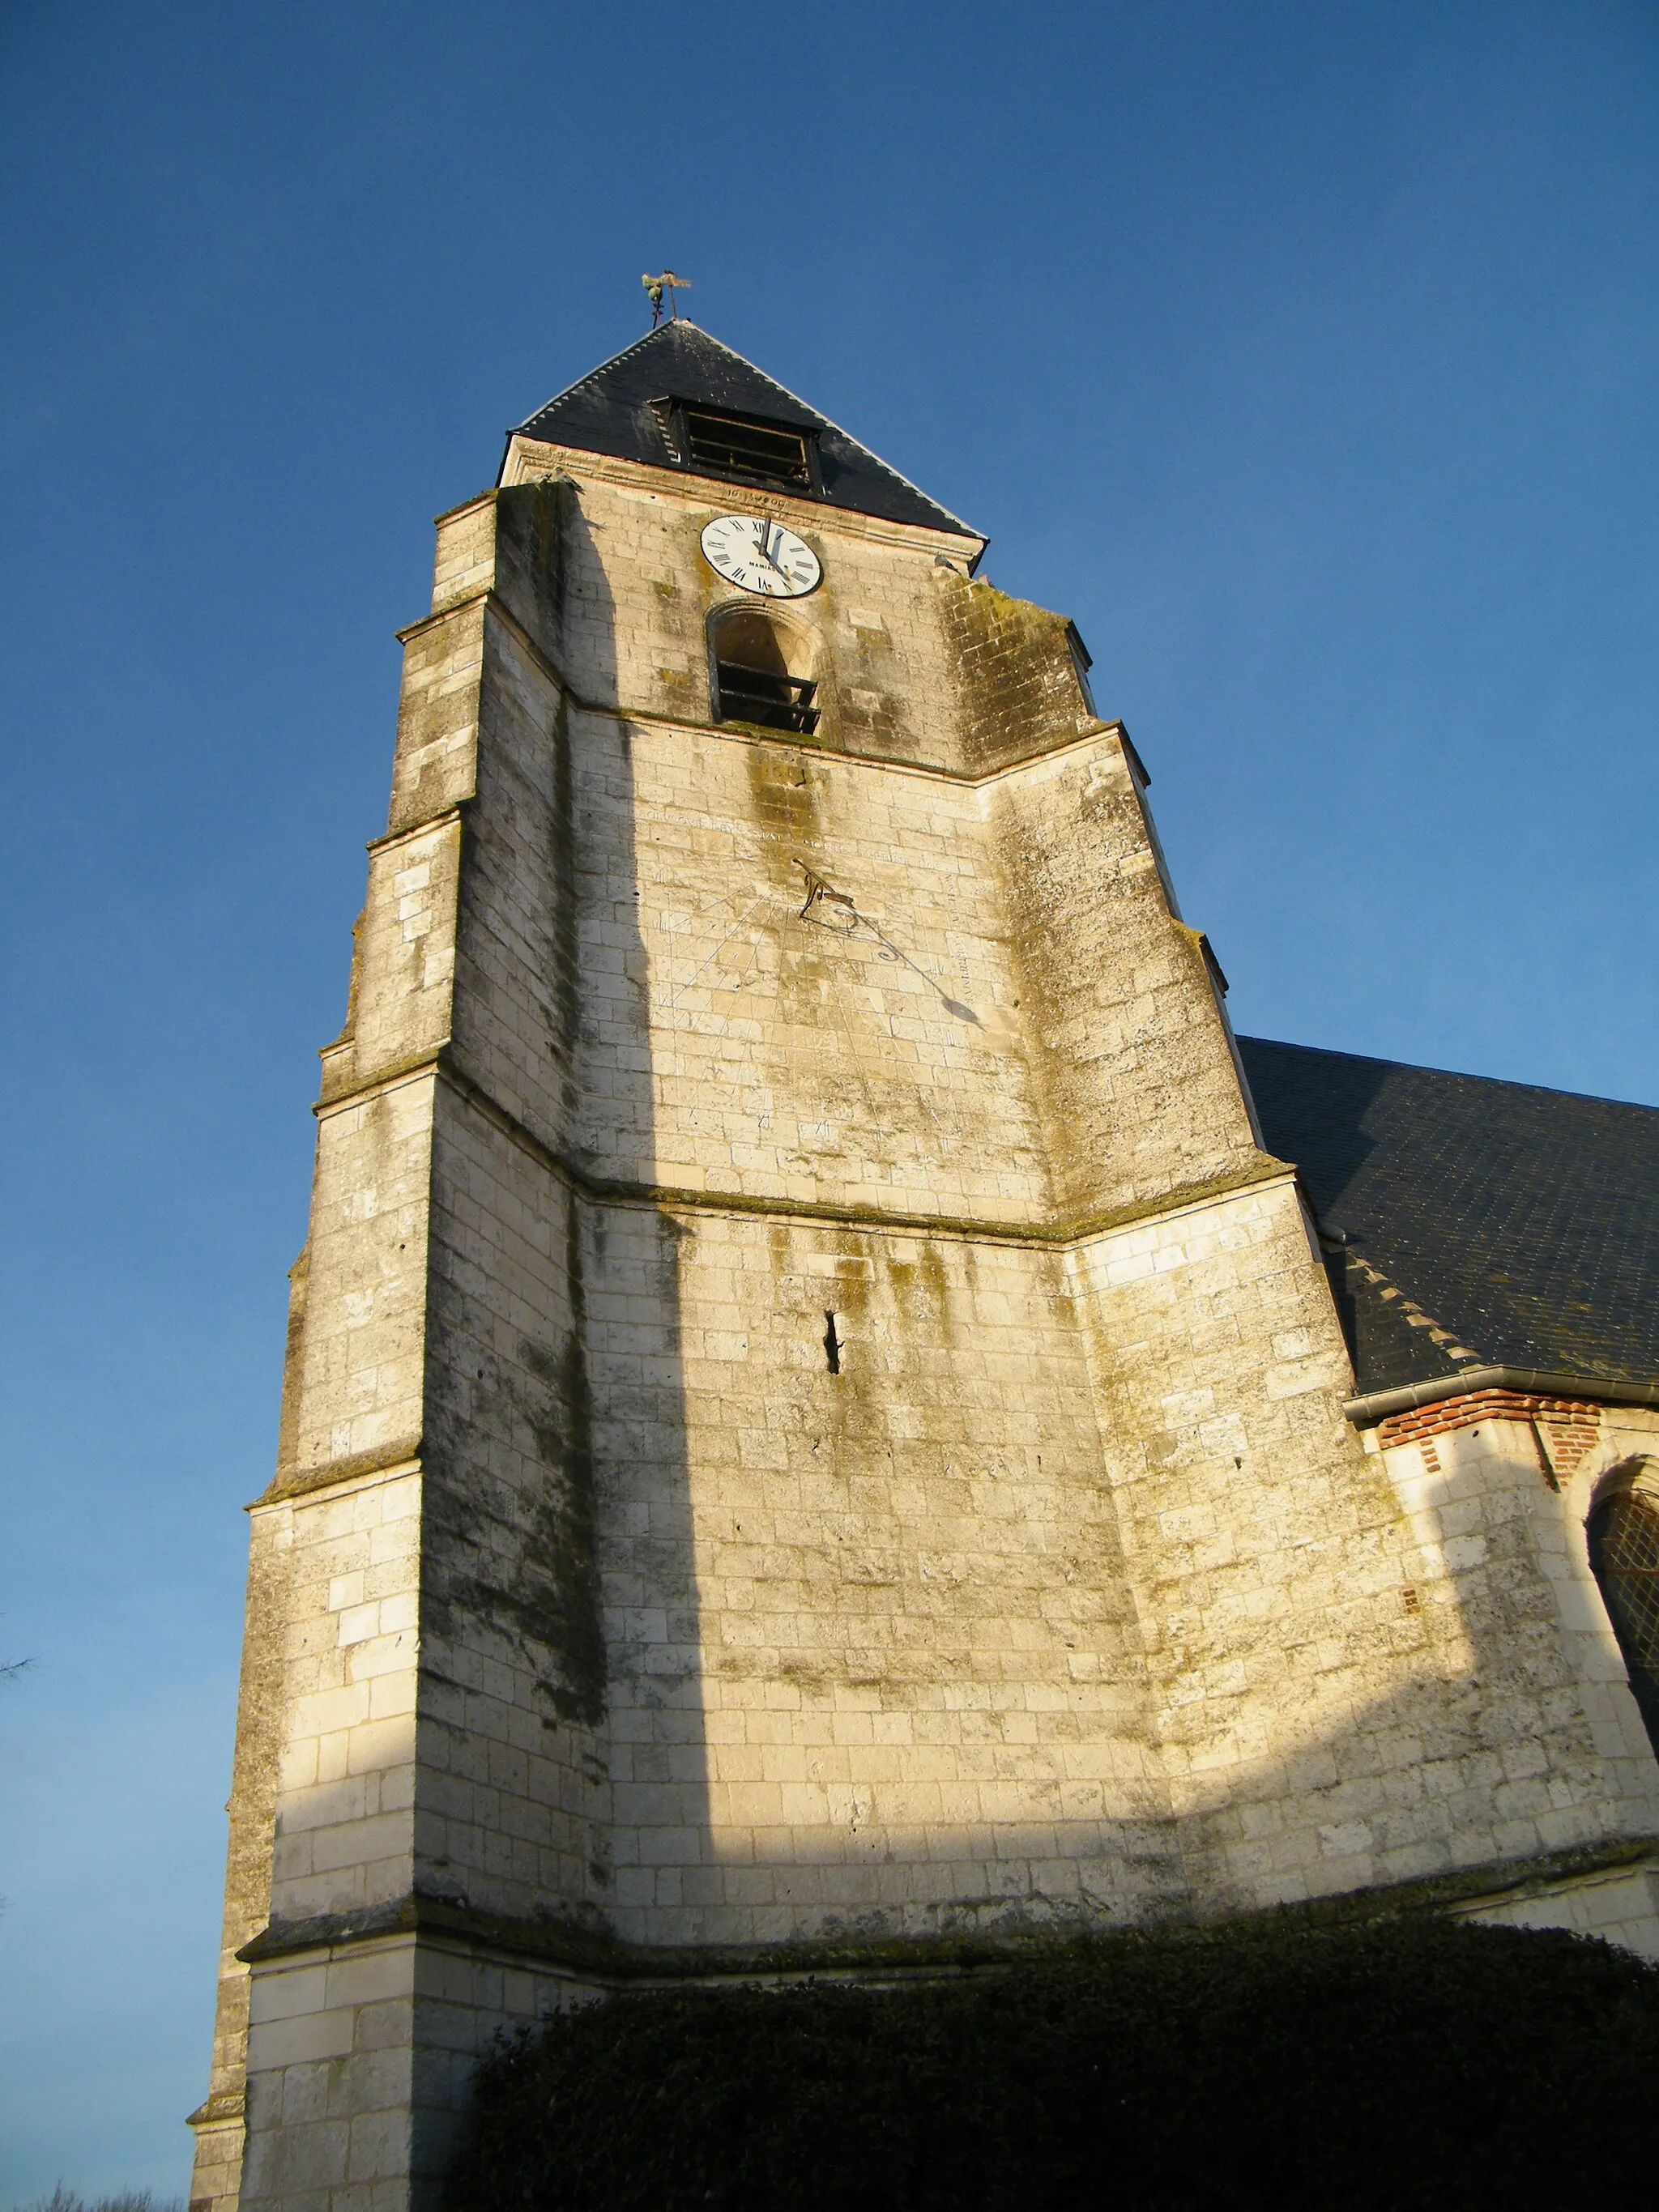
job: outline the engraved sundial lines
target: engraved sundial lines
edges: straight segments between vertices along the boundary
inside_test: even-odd
[[[597,1159],[652,1182],[792,1200],[1028,1219],[1048,1205],[1041,1136],[1018,1036],[1005,1016],[1014,989],[994,873],[962,854],[955,817],[969,807],[921,783],[887,783],[781,745],[684,749],[684,741],[635,734],[631,784],[600,803],[625,808],[631,865],[625,910],[642,944],[641,988],[629,1000],[605,987],[599,1054],[624,1070],[648,1059],[652,1112],[638,1127],[606,1121],[600,1104],[582,1133]]]
[[[981,1027],[973,1010],[951,995],[904,947],[891,924],[868,913],[822,868],[796,856],[796,888],[787,893],[769,879],[768,856],[736,842],[726,857],[744,880],[713,895],[665,872],[653,888],[659,909],[652,994],[657,1060],[665,1072],[686,1078],[702,1062],[692,1042],[714,1048],[741,1115],[755,1139],[794,1129],[799,1141],[784,1147],[787,1169],[798,1174],[835,1161],[860,1176],[872,1152],[895,1170],[922,1175],[960,1151],[965,1137],[949,1052],[918,1048],[916,1001],[931,1000],[954,1026]],[[708,1117],[695,1104],[687,1110],[700,1128]],[[872,973],[878,966],[897,971],[882,982]],[[707,1070],[699,1076],[700,1098],[708,1098]]]

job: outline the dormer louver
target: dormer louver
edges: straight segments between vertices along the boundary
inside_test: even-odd
[[[817,432],[810,427],[756,416],[719,410],[697,402],[666,397],[653,400],[652,410],[662,428],[669,449],[682,466],[693,472],[731,477],[808,496],[817,495],[820,485],[817,460]]]

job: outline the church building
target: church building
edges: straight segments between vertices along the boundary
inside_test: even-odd
[[[1217,957],[1179,908],[1128,730],[1097,712],[1077,628],[979,577],[985,540],[821,414],[686,320],[670,320],[541,408],[510,435],[496,487],[439,517],[431,610],[407,629],[387,829],[371,846],[343,1030],[323,1052],[310,1231],[295,1268],[276,1474],[254,1505],[218,2013],[191,2212],[429,2212],[482,2051],[550,2009],[625,1987],[966,1967],[1158,1924],[1266,1912],[1440,1911],[1583,1929],[1659,1954],[1659,1111],[1234,1036]]]

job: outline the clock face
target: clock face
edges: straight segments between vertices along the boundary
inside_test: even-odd
[[[821,565],[813,551],[799,535],[764,518],[727,514],[711,522],[700,533],[703,554],[719,574],[744,590],[759,595],[786,599],[803,596],[815,589],[822,578]]]

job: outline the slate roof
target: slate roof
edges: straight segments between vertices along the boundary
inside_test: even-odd
[[[1626,1382],[1659,1383],[1659,1109],[1272,1042],[1241,1037],[1240,1048],[1269,1150],[1298,1165],[1328,1245],[1328,1264],[1350,1338],[1360,1394],[1438,1379],[1479,1363]]]
[[[665,323],[562,392],[516,427],[526,436],[678,471],[682,467],[649,402],[667,397],[731,413],[759,416],[817,432],[823,502],[886,520],[982,537],[924,494],[851,436],[738,354],[685,319]]]

